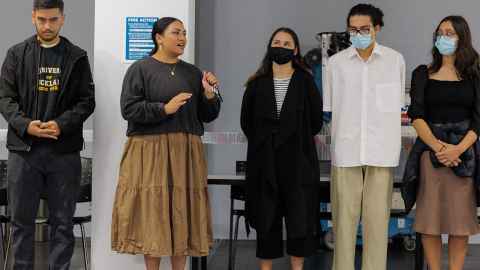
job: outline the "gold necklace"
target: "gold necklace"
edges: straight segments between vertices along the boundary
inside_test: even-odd
[[[170,68],[170,72],[168,73],[170,73],[169,77],[172,78],[176,75],[175,74],[176,67],[178,63],[178,61],[173,64],[173,68]],[[153,55],[155,56],[151,56],[158,61],[158,62],[163,63],[168,65],[168,62],[165,61],[165,62],[161,60],[159,56]]]
[[[176,62],[173,67],[173,68],[170,69],[170,77],[174,77],[175,75],[175,71],[177,64]]]

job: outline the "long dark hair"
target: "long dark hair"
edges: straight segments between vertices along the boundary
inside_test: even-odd
[[[154,23],[154,25],[152,31],[152,39],[155,45],[155,46],[150,53],[150,56],[154,55],[157,51],[158,51],[159,47],[156,40],[156,34],[158,34],[163,35],[165,31],[168,27],[171,24],[175,22],[180,22],[182,21],[178,19],[173,17],[164,17],[159,19]]]
[[[281,27],[274,31],[269,40],[267,47],[267,52],[264,57],[258,70],[251,76],[249,78],[246,84],[247,84],[256,79],[263,76],[268,76],[274,73],[272,67],[273,63],[271,59],[269,58],[268,54],[268,50],[271,46],[271,44],[275,36],[280,32],[286,33],[290,35],[294,41],[295,48],[297,49],[297,53],[294,58],[292,62],[294,68],[302,70],[310,73],[310,71],[305,64],[303,56],[301,55],[300,44],[298,36],[292,29],[285,27]]]
[[[458,36],[457,49],[455,53],[455,67],[460,78],[461,79],[478,79],[480,76],[480,61],[478,52],[474,48],[472,44],[472,35],[467,21],[461,16],[448,16],[441,21],[434,32],[433,39],[435,44],[437,34],[441,24],[447,21],[451,23],[455,31]],[[428,71],[431,73],[436,73],[442,67],[443,58],[438,49],[433,45],[432,54],[433,60]]]

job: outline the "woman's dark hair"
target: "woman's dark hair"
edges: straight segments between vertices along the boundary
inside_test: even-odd
[[[285,27],[281,27],[274,31],[269,40],[267,47],[267,52],[264,57],[258,70],[248,79],[247,84],[256,79],[263,76],[267,76],[273,74],[273,69],[272,67],[273,63],[268,54],[268,50],[271,46],[272,42],[274,38],[278,33],[282,32],[286,33],[290,35],[294,41],[294,45],[297,50],[297,53],[294,58],[292,62],[294,68],[302,70],[311,73],[311,72],[308,68],[304,62],[303,56],[301,55],[300,44],[298,36],[292,29]]]
[[[155,54],[158,51],[159,47],[156,40],[156,35],[158,34],[163,35],[165,31],[168,27],[171,24],[175,22],[182,22],[178,19],[173,17],[164,17],[159,19],[154,23],[154,24],[152,32],[152,39],[155,45],[155,46],[150,53],[150,56]]]
[[[369,16],[371,19],[372,23],[374,27],[378,26],[382,27],[384,26],[384,22],[383,20],[384,14],[382,10],[370,4],[359,4],[351,8],[351,9],[347,17],[347,26],[350,26],[350,21],[349,21],[352,16]]]
[[[467,22],[462,16],[448,16],[441,21],[437,27],[433,35],[433,42],[435,43],[440,26],[443,22],[450,22],[452,25],[458,37],[457,45],[457,49],[455,53],[455,65],[458,76],[462,79],[478,79],[480,76],[480,66],[479,53],[473,48],[471,31]],[[442,65],[443,57],[434,44],[432,51],[432,62],[430,65],[429,70],[430,74],[438,72]]]
[[[63,14],[64,8],[64,4],[63,0],[34,0],[33,4],[33,8],[34,10],[45,9],[53,9],[58,8]]]

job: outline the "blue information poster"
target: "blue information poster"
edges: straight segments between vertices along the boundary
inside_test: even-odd
[[[126,31],[125,60],[129,61],[133,61],[141,59],[149,55],[149,54],[154,47],[154,44],[152,40],[151,35],[154,24],[158,19],[157,17],[126,17]]]

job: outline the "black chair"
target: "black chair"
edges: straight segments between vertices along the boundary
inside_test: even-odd
[[[73,217],[73,222],[74,226],[77,225],[80,227],[81,233],[83,253],[84,265],[84,269],[87,270],[89,269],[89,258],[87,250],[86,238],[85,229],[84,225],[91,222],[92,219],[90,214],[86,216],[77,216]],[[91,184],[86,184],[88,185],[83,185],[81,191],[79,198],[76,203],[87,203],[91,202]]]
[[[5,247],[6,249],[5,242],[5,231],[6,227],[10,222],[11,219],[5,214],[1,214],[0,217],[0,240],[2,253],[2,257],[5,258],[6,252]],[[0,189],[0,207],[4,208],[4,210],[6,214],[7,200],[7,190],[5,189]]]
[[[246,216],[246,212],[245,207],[235,208],[235,201],[241,202],[245,202],[246,198],[246,193],[244,185],[232,185],[230,192],[230,219],[229,238],[228,261],[228,270],[234,270],[235,266],[236,248],[236,243],[238,240],[238,234],[239,228],[240,218],[243,217],[245,222],[245,228],[248,236],[250,233],[250,228],[247,221]],[[236,174],[244,174],[246,171],[246,161],[236,161]],[[234,217],[235,219],[235,226],[234,223]]]
[[[246,212],[244,207],[240,208],[235,208],[235,201],[241,201],[245,202],[246,198],[245,190],[244,186],[238,186],[232,185],[230,193],[230,218],[229,241],[229,252],[228,250],[229,259],[228,264],[229,270],[234,270],[235,266],[236,248],[236,243],[238,240],[238,235],[240,218],[243,217],[245,221],[245,224],[247,235],[248,236],[250,232],[250,228],[246,219]],[[234,227],[233,220],[236,216],[235,225]]]
[[[7,262],[8,247],[5,237],[5,232],[8,226],[11,222],[11,218],[7,214],[8,201],[7,186],[7,160],[0,160],[0,182],[2,187],[0,190],[0,208],[3,208],[3,214],[0,214],[0,241],[1,245],[2,257],[4,260],[4,264],[3,269],[6,270],[8,261]],[[10,232],[8,235],[10,236]]]
[[[82,165],[81,188],[79,195],[77,199],[77,203],[90,203],[92,200],[92,188],[91,184],[92,180],[92,158],[81,158]],[[80,226],[82,242],[83,251],[84,267],[85,270],[89,270],[89,258],[87,250],[86,238],[85,229],[84,225],[91,222],[91,214],[86,216],[74,216],[72,220],[74,225]],[[6,251],[4,247],[4,266],[3,270],[6,270],[7,268],[9,256],[9,252],[11,245],[12,229],[10,226],[6,247]],[[4,190],[0,190],[0,206],[2,206],[3,200],[3,191],[5,194],[5,207],[7,204],[7,193],[6,189]],[[6,223],[10,223],[10,217],[0,215],[0,224]],[[35,224],[41,224],[48,225],[49,222],[48,219],[38,219]],[[3,238],[3,229],[0,230],[2,240]],[[0,174],[2,167],[0,162]],[[2,244],[3,247],[3,241]]]
[[[0,215],[0,236],[2,248],[2,256],[4,260],[3,270],[7,270],[9,255],[10,246],[12,234],[12,227],[8,226],[11,222],[11,218],[5,214],[4,214]],[[8,203],[7,198],[7,189],[5,188],[0,190],[0,207],[4,208],[5,213],[7,212],[7,207]],[[9,227],[8,239],[5,239],[5,232],[8,227]]]
[[[77,198],[77,203],[91,203],[92,199],[92,158],[82,158],[82,169],[81,188],[78,199]],[[89,258],[87,250],[85,227],[85,223],[91,223],[92,218],[91,214],[86,216],[77,216],[73,217],[73,222],[74,226],[77,225],[80,227],[81,233],[83,253],[84,265],[84,269],[87,270],[89,269]]]

